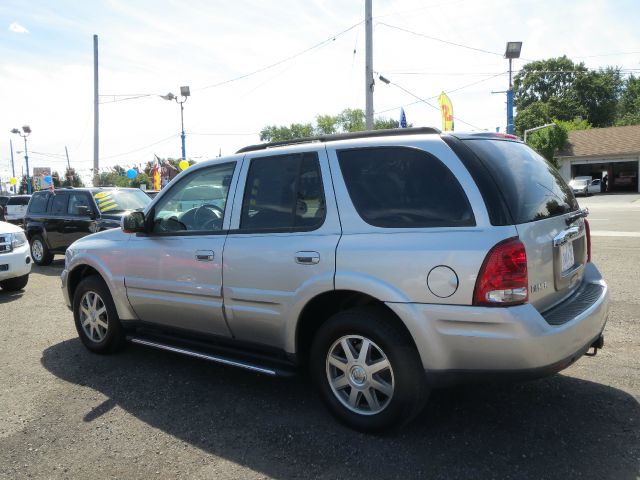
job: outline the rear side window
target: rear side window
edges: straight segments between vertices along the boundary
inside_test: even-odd
[[[51,214],[56,215],[65,215],[67,212],[67,206],[69,198],[67,194],[56,194],[53,198],[51,210]]]
[[[272,230],[315,229],[321,225],[325,217],[325,202],[319,162],[316,152],[266,157],[252,159],[247,179],[243,201],[240,230]]]
[[[339,164],[351,199],[359,215],[370,225],[388,228],[450,227],[476,225],[470,204],[461,186],[450,170],[436,157],[422,150],[404,147],[381,147],[379,148],[351,149],[338,152]]]
[[[46,213],[47,209],[48,194],[38,194],[33,196],[28,209],[29,213]]]
[[[572,192],[557,170],[541,156],[522,143],[502,140],[470,139],[462,142],[471,149],[488,169],[503,197],[515,224],[521,224],[561,215],[578,209],[578,205]]]
[[[30,201],[30,197],[12,197],[8,200],[7,205],[18,205],[23,206],[28,205],[29,201]]]

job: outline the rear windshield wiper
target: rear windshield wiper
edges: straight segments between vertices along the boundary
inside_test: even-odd
[[[569,225],[576,221],[576,220],[580,218],[584,218],[588,216],[589,212],[588,208],[584,208],[573,212],[567,217],[565,219],[566,224]]]

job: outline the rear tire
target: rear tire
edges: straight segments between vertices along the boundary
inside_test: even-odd
[[[337,313],[324,323],[317,332],[312,344],[310,362],[311,374],[323,401],[330,411],[339,421],[356,430],[367,432],[378,432],[400,427],[412,420],[422,409],[428,397],[428,389],[423,368],[416,348],[409,334],[398,325],[390,313],[379,307],[362,307]]]
[[[117,313],[114,303],[108,288],[103,279],[95,274],[83,279],[75,290],[73,301],[73,311],[76,329],[81,340],[87,349],[93,352],[102,354],[113,353],[122,349],[126,344],[125,334]]]
[[[40,266],[46,266],[52,263],[54,255],[51,253],[44,240],[40,235],[36,235],[31,238],[30,246],[31,250],[31,256],[35,263]]]
[[[5,280],[0,282],[0,288],[6,291],[17,291],[23,289],[27,285],[29,277],[29,273],[25,275]]]

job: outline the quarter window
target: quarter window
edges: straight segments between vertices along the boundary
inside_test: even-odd
[[[170,189],[155,207],[154,226],[154,232],[158,233],[169,232],[182,232],[187,231],[204,232],[221,231],[222,229],[228,193],[236,163],[232,162],[195,171]]]
[[[73,215],[81,215],[83,212],[78,207],[85,207],[89,209],[90,213],[92,209],[89,202],[89,197],[85,194],[79,193],[71,194],[68,207],[68,214]]]
[[[321,225],[325,217],[325,202],[319,162],[316,152],[256,158],[252,159],[248,174],[243,201],[240,230],[277,230],[282,231],[315,229]]]
[[[31,201],[29,205],[29,213],[46,213],[47,209],[48,194],[44,193],[42,194],[37,194],[33,196]]]
[[[363,220],[373,226],[391,228],[449,227],[476,225],[473,214],[464,190],[449,169],[436,157],[422,150],[404,147],[384,147],[342,150],[338,152],[339,164],[350,196],[355,208]]]

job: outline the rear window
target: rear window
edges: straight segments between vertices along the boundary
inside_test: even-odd
[[[358,213],[364,221],[371,225],[386,228],[407,228],[473,226],[475,221],[469,202],[461,186],[450,170],[436,157],[422,150],[404,147],[380,147],[372,148],[342,150],[338,152],[339,164],[351,199]]]
[[[517,142],[498,140],[471,139],[463,141],[480,159],[487,168],[503,196],[515,224],[521,224],[561,215],[579,209],[571,189],[562,178],[559,172],[546,160],[526,145]]]
[[[30,198],[31,197],[12,197],[8,200],[7,205],[22,205],[20,206],[28,205]]]

